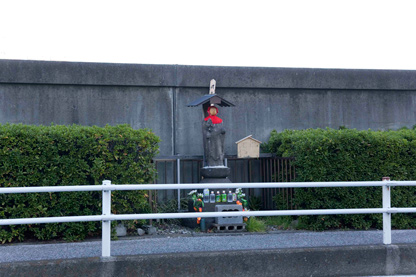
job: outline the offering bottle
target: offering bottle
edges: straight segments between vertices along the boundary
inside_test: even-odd
[[[212,192],[211,190],[210,199],[210,203],[215,203],[216,201],[215,195],[213,190]]]
[[[229,191],[227,200],[228,200],[229,203],[233,202],[233,193],[232,195],[231,191]]]
[[[227,202],[227,194],[225,192],[225,190],[224,190],[221,196],[221,202]]]
[[[209,189],[204,189],[203,192],[203,201],[204,203],[208,203],[209,201]]]
[[[216,196],[216,200],[217,204],[219,202],[221,202],[221,196],[218,190]]]

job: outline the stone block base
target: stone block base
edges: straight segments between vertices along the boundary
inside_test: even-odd
[[[245,228],[246,224],[244,223],[240,223],[242,224],[213,224],[214,228],[214,232],[222,233],[229,232],[241,232],[246,230]]]
[[[234,216],[232,217],[216,217],[214,222],[221,225],[226,224],[242,224],[243,222],[242,216]],[[215,207],[215,211],[218,212],[227,212],[242,211],[242,205],[233,204],[229,204],[227,205],[216,205]]]

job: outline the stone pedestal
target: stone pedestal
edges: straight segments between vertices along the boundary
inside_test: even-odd
[[[200,182],[201,183],[207,184],[207,188],[215,193],[219,191],[221,195],[223,191],[226,191],[227,196],[230,189],[221,189],[210,186],[210,184],[227,183],[232,183],[228,178],[230,172],[230,168],[223,166],[215,166],[213,167],[205,167],[201,168],[201,174],[203,178]],[[233,203],[223,202],[218,202],[214,203],[204,203],[203,212],[214,212],[217,210],[216,207],[224,205],[228,205]],[[207,229],[213,228],[215,223],[215,218],[206,218],[205,222]]]
[[[208,166],[201,168],[201,174],[204,178],[213,178],[218,179],[227,178],[227,180],[230,173],[230,168],[223,166],[219,166],[211,167]]]
[[[201,183],[231,183],[231,182],[228,178],[228,177],[230,173],[230,168],[223,166],[220,166],[216,167],[205,167],[201,168],[201,174],[203,178],[200,182]],[[216,188],[211,188],[214,189]]]

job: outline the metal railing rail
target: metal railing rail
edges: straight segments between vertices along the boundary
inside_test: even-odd
[[[51,192],[99,191],[102,191],[102,215],[80,216],[47,217],[33,218],[9,219],[0,219],[0,225],[36,224],[43,223],[56,223],[71,222],[94,221],[102,221],[102,257],[109,257],[111,250],[111,221],[118,220],[155,219],[182,218],[242,216],[275,216],[298,215],[318,215],[341,214],[373,214],[378,213],[383,214],[383,244],[391,244],[391,213],[416,213],[416,208],[391,208],[391,192],[390,188],[396,186],[416,186],[416,181],[391,181],[387,179],[381,181],[346,182],[306,182],[302,183],[298,182],[282,183],[231,183],[209,184],[210,187],[214,187],[219,189],[240,188],[293,188],[340,187],[382,187],[382,208],[331,209],[305,210],[283,210],[261,211],[226,212],[180,213],[127,214],[111,214],[111,191],[136,190],[189,189],[203,189],[207,187],[207,184],[172,184],[150,185],[145,184],[119,185],[111,184],[111,181],[105,180],[102,185],[38,187],[16,187],[0,188],[0,194]]]

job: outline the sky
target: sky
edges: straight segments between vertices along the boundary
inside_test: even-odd
[[[416,70],[416,0],[346,0],[307,0],[267,1],[259,0],[245,1],[223,0],[197,1],[174,0],[166,1],[155,0],[143,1],[50,0],[0,0],[0,59],[40,60],[123,63],[274,67],[384,69],[405,69]]]

